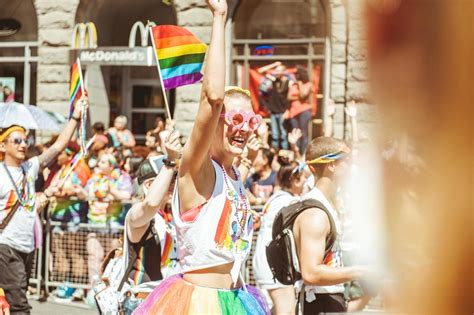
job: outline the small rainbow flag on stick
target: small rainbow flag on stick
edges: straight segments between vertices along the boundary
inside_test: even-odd
[[[74,111],[76,105],[78,101],[85,92],[83,84],[82,75],[82,71],[79,59],[71,66],[70,91],[70,101],[69,118],[71,118]]]
[[[74,110],[80,98],[87,93],[84,86],[83,82],[82,71],[79,58],[77,58],[76,62],[72,65],[71,69],[70,90],[70,97],[69,120],[73,115]],[[86,127],[87,115],[87,111],[83,109],[81,116],[81,124],[79,130],[79,136],[80,140],[81,150],[83,154],[87,154],[87,148],[86,144],[87,132]]]
[[[151,35],[163,83],[164,88],[168,90],[181,86],[195,83],[201,80],[202,76],[201,71],[207,48],[207,46],[191,33],[184,28],[172,25],[160,25],[151,28]]]

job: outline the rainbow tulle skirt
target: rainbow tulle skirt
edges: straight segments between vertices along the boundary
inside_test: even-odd
[[[145,300],[139,306],[134,312],[133,315],[152,314],[177,314],[181,315],[192,314],[225,314],[233,315],[262,314],[266,315],[271,313],[266,303],[264,298],[256,288],[249,286],[242,288],[232,290],[211,288],[199,286],[188,282],[183,279],[182,275],[176,275],[162,281]]]

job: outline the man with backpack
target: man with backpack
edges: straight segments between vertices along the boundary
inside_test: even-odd
[[[267,247],[267,258],[275,278],[286,285],[296,281],[295,285],[300,292],[299,297],[299,306],[303,314],[315,314],[331,312],[346,312],[343,283],[358,279],[366,274],[365,268],[357,266],[343,267],[341,251],[339,244],[341,226],[336,213],[330,201],[333,197],[336,190],[336,182],[345,174],[347,167],[347,158],[350,153],[349,147],[341,140],[328,137],[320,137],[313,140],[309,145],[306,152],[306,163],[316,179],[315,186],[300,201],[282,209],[275,219],[273,227],[273,239]]]
[[[362,277],[365,270],[361,267],[343,267],[341,250],[339,244],[341,224],[338,218],[337,214],[329,200],[333,199],[336,189],[336,183],[347,173],[348,167],[347,158],[350,153],[350,149],[344,141],[329,137],[318,137],[311,142],[306,151],[306,162],[316,180],[315,185],[303,198],[317,200],[325,207],[326,212],[319,208],[309,208],[296,218],[293,229],[305,291],[304,314],[317,314],[321,312],[345,312],[346,308],[343,283]],[[333,234],[334,241],[331,247],[327,246],[327,240],[331,238]]]

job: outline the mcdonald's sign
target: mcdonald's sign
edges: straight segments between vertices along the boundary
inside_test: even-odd
[[[155,62],[152,46],[148,46],[149,31],[149,27],[139,20],[133,24],[129,36],[129,47],[97,47],[97,34],[95,26],[93,22],[75,24],[73,32],[71,55],[71,61],[78,57],[83,65],[87,65],[91,64],[102,65],[143,66],[152,66]],[[140,39],[140,46],[136,47],[137,32]],[[149,24],[155,25],[153,22]]]
[[[88,22],[86,23],[80,23],[76,24],[73,30],[71,45],[72,49],[90,49],[97,48],[97,31],[94,22]]]

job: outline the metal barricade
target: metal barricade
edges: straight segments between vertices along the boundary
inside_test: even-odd
[[[91,286],[91,273],[99,275],[102,261],[106,254],[114,248],[121,247],[119,240],[123,235],[123,227],[112,227],[109,225],[83,224],[66,224],[54,221],[49,223],[46,242],[46,247],[44,251],[46,268],[45,275],[45,283],[46,291],[50,292],[52,287],[57,287],[67,282],[67,287],[89,289]]]
[[[107,253],[114,248],[120,247],[119,239],[123,236],[123,227],[112,227],[108,225],[99,226],[94,224],[75,224],[50,221],[45,224],[45,229],[47,229],[45,247],[40,249],[36,252],[32,275],[30,283],[34,284],[39,294],[41,286],[41,281],[44,280],[44,284],[47,292],[51,292],[52,289],[66,283],[68,287],[77,288],[90,289],[91,285],[91,278],[90,273],[99,274],[100,264]],[[253,236],[251,250],[249,258],[246,264],[243,268],[243,275],[246,283],[255,284],[252,268],[252,258],[254,254],[257,235],[256,231]],[[44,255],[45,272],[44,279],[41,279],[42,255]],[[260,212],[262,207],[252,207],[256,212]]]
[[[43,249],[41,246],[39,249],[35,250],[35,252],[33,258],[31,272],[29,280],[29,287],[34,289],[30,296],[31,298],[38,299],[40,295],[41,291],[41,283],[42,279],[41,275],[42,263],[43,253]]]
[[[242,273],[245,283],[250,285],[255,286],[255,278],[253,272],[253,268],[252,263],[253,257],[255,254],[256,243],[258,234],[258,230],[254,230],[252,238],[251,250],[250,251],[249,256],[245,264],[242,268]],[[258,213],[261,213],[263,209],[263,206],[252,206],[252,210],[253,210]]]

